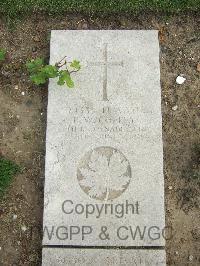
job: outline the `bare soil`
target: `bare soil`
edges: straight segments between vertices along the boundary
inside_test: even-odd
[[[163,125],[165,187],[166,211],[166,221],[168,226],[172,226],[173,230],[172,238],[167,241],[167,265],[183,266],[188,265],[200,265],[200,178],[193,179],[194,171],[200,171],[199,165],[200,143],[200,73],[196,67],[200,61],[200,15],[190,14],[171,16],[155,14],[142,14],[138,16],[128,16],[90,17],[83,15],[70,14],[54,17],[41,14],[33,14],[32,16],[9,24],[4,18],[0,18],[0,47],[4,47],[8,52],[7,63],[0,67],[0,108],[1,112],[0,121],[1,154],[7,158],[17,162],[23,169],[22,173],[16,176],[4,200],[0,202],[0,265],[41,265],[41,235],[42,222],[45,145],[46,112],[47,100],[47,85],[39,88],[31,84],[24,67],[26,60],[35,57],[45,57],[48,61],[50,33],[51,29],[158,29],[160,33],[160,50],[162,101]],[[186,78],[186,82],[181,85],[176,84],[176,77],[182,73]]]

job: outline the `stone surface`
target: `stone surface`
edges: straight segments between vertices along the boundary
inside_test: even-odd
[[[79,265],[83,266],[90,265],[95,266],[99,265],[114,266],[158,266],[162,266],[166,265],[165,250],[130,250],[104,249],[69,249],[47,248],[43,248],[43,266],[56,266],[65,265],[63,266]]]
[[[49,82],[49,96],[47,118],[45,189],[44,226],[43,245],[104,246],[164,246],[163,229],[165,225],[164,216],[164,191],[163,168],[162,135],[160,78],[159,67],[159,49],[157,31],[52,31],[51,42],[50,60],[52,64],[57,62],[67,54],[69,60],[76,59],[81,60],[82,68],[80,72],[72,75],[76,86],[73,90],[57,86],[55,79]]]

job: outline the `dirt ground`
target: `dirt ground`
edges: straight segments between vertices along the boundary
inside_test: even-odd
[[[160,29],[160,52],[163,125],[164,155],[165,190],[166,208],[166,223],[173,228],[173,238],[167,241],[166,247],[167,255],[167,265],[183,266],[188,265],[200,265],[200,179],[193,179],[194,171],[199,169],[200,141],[200,72],[196,69],[200,59],[200,15],[194,14],[168,16],[164,15],[144,14],[137,16],[88,17],[83,15],[68,14],[64,16],[53,17],[39,14],[11,23],[6,22],[4,18],[0,18],[0,47],[4,47],[8,52],[7,64],[0,67],[0,108],[1,112],[0,121],[1,155],[16,162],[23,168],[23,172],[15,177],[5,199],[0,204],[0,266],[15,265],[41,265],[41,234],[43,203],[45,140],[47,93],[47,85],[39,88],[32,85],[24,68],[24,64],[27,59],[40,56],[49,59],[50,29]],[[176,77],[182,73],[186,78],[185,84],[180,85],[176,84]]]

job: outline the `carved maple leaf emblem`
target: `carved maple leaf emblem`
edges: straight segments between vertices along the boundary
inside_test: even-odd
[[[130,181],[130,167],[129,163],[125,157],[120,152],[115,149],[108,147],[101,147],[101,148],[93,150],[89,159],[86,167],[80,167],[79,169],[82,178],[79,180],[79,184],[88,195],[93,198],[104,200],[112,199],[118,197],[127,187]],[[109,151],[105,153],[105,149],[109,149]]]

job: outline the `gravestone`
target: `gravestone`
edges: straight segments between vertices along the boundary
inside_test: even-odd
[[[76,88],[70,89],[56,85],[56,80],[50,80],[48,101],[46,147],[45,186],[44,205],[43,265],[101,265],[130,265],[134,260],[136,265],[165,265],[165,244],[164,233],[165,223],[162,136],[161,101],[159,55],[159,48],[157,31],[52,31],[50,55],[50,63],[54,64],[67,54],[69,61],[79,59],[83,68],[73,76]]]

